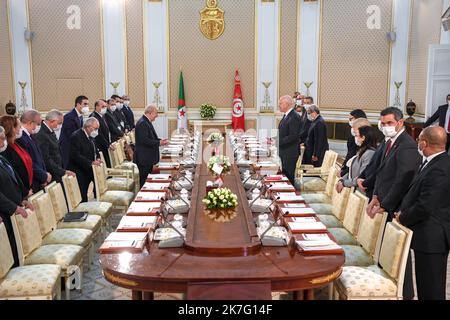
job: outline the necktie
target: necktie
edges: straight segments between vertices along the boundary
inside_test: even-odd
[[[447,121],[448,121],[447,129],[447,133],[450,133],[450,114],[449,117]]]
[[[11,166],[4,162],[0,158],[0,165],[10,176],[15,183],[18,184],[17,178],[16,177],[14,171]]]
[[[421,172],[424,167],[425,167],[428,162],[428,160],[425,160],[421,165],[419,169],[419,172]]]
[[[83,124],[83,116],[80,116],[79,119],[80,125],[82,128]]]
[[[286,117],[286,114],[284,114],[282,119],[281,120],[279,124],[279,128]]]
[[[386,149],[385,158],[387,157],[391,149],[392,145],[392,141],[390,138],[389,141],[387,143]]]
[[[89,138],[89,139],[92,145],[94,152],[94,162],[96,159],[96,148],[94,140],[94,138],[90,137]]]

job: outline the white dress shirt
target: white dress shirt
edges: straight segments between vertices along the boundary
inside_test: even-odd
[[[422,163],[426,161],[428,162],[422,167],[421,171],[430,163],[432,159],[433,159],[441,154],[445,153],[445,151],[440,151],[442,152],[436,153],[427,157],[423,157],[423,161]]]
[[[445,125],[444,127],[447,133],[449,134],[450,132],[448,129],[449,128],[450,114],[450,104],[447,109],[446,118]]]

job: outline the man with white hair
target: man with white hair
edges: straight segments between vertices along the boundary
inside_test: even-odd
[[[279,130],[278,138],[279,150],[279,155],[281,159],[283,172],[294,186],[295,180],[295,173],[296,163],[298,159],[300,150],[299,145],[299,138],[301,122],[300,116],[298,114],[294,109],[294,102],[291,96],[287,95],[280,98],[279,105],[280,111],[285,114],[279,124],[278,130]]]
[[[145,108],[144,114],[136,124],[135,133],[136,142],[135,144],[134,161],[139,168],[140,180],[140,184],[141,188],[145,184],[148,174],[152,172],[152,168],[160,161],[159,147],[169,144],[167,139],[160,140],[152,124],[158,116],[158,112],[156,106],[150,105]]]
[[[59,183],[62,181],[62,177],[66,174],[70,175],[74,175],[74,173],[64,169],[59,143],[55,132],[61,130],[64,119],[63,113],[55,109],[47,113],[45,119],[42,123],[41,128],[37,134],[34,137],[41,151],[47,170],[52,176],[53,180]]]
[[[70,139],[70,143],[69,162],[68,169],[75,172],[80,188],[82,198],[82,202],[87,202],[88,200],[87,194],[90,183],[94,180],[92,166],[101,164],[99,152],[94,139],[97,137],[100,124],[96,118],[91,117],[84,122],[83,128],[79,129],[73,133]]]

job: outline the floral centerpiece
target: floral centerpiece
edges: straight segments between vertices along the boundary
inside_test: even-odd
[[[220,155],[221,156],[214,156],[210,158],[207,164],[207,167],[210,172],[214,174],[219,175],[225,174],[231,171],[231,163],[229,157]],[[221,172],[217,172],[217,170],[221,171],[219,170],[222,169]]]
[[[217,107],[209,104],[204,104],[200,106],[200,115],[202,119],[210,119],[214,118],[215,115],[217,110]]]
[[[237,195],[233,194],[230,189],[226,188],[219,188],[208,192],[206,196],[202,202],[206,205],[207,209],[234,209],[238,204]]]
[[[224,141],[224,138],[220,132],[212,132],[207,139],[207,142],[210,143],[219,143]]]

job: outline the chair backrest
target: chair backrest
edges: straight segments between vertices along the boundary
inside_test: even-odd
[[[64,175],[62,179],[66,193],[67,200],[68,206],[69,211],[72,211],[81,203],[82,199],[81,193],[79,187],[78,181],[76,176],[72,176]]]
[[[348,198],[350,194],[354,190],[351,188],[343,188],[343,189],[340,194],[339,192],[338,194],[334,187],[332,198],[332,212],[338,219],[342,221],[344,219],[346,207],[347,207]]]
[[[57,221],[61,221],[65,216],[68,212],[68,208],[67,205],[66,200],[62,186],[60,183],[52,182],[51,184],[46,187],[45,188],[46,193],[50,194],[51,201],[55,215]]]
[[[19,254],[19,258],[21,261],[21,266],[23,263],[23,259],[36,249],[42,245],[42,237],[38,220],[37,216],[33,211],[27,210],[28,214],[27,218],[24,218],[20,215],[13,215],[11,218],[16,236],[20,241],[16,241],[18,246],[20,245]]]
[[[333,166],[330,170],[325,189],[325,194],[329,196],[330,197],[332,197],[333,192],[333,188],[334,190],[336,183],[337,178],[338,180],[337,173],[337,169]]]
[[[0,222],[0,279],[2,279],[8,272],[14,264],[14,260],[9,241],[8,235],[6,229],[6,228],[3,222]]]
[[[115,151],[117,154],[118,165],[121,165],[125,160],[125,140],[126,139],[122,138],[118,141],[118,147]]]
[[[300,148],[300,154],[296,164],[295,175],[296,178],[300,178],[301,176],[301,171],[302,173],[301,167],[304,155],[305,149],[306,148],[302,145]]]
[[[403,287],[403,282],[405,271],[407,261],[413,232],[409,229],[401,225],[395,221],[387,223],[384,233],[382,244],[380,252],[379,263],[383,270],[396,280],[398,287]],[[401,288],[399,288],[399,292],[401,293]]]
[[[384,227],[386,223],[388,213],[384,212],[385,213],[375,215],[373,219],[371,218],[365,213],[362,215],[358,232],[357,236],[357,240],[368,253],[377,261],[378,259]]]
[[[362,214],[364,214],[364,211],[368,202],[368,198],[359,196],[357,193],[351,193],[349,196],[345,214],[343,222],[344,227],[352,234],[356,236],[360,222]]]
[[[46,235],[57,228],[57,222],[51,201],[50,195],[45,193],[41,192],[35,194],[28,199],[33,204],[38,221],[42,237]]]
[[[134,145],[136,143],[135,138],[135,131],[133,130],[129,133],[131,141]]]
[[[337,161],[338,155],[335,151],[329,150],[327,151],[326,151],[322,165],[320,169],[322,175],[323,174],[327,174],[332,167],[334,167]]]
[[[99,200],[104,193],[108,190],[106,182],[105,170],[104,169],[104,165],[103,163],[97,166],[93,165],[92,168],[94,177],[94,181],[96,190],[97,199]]]
[[[115,153],[112,149],[113,148],[109,148],[108,151],[109,156],[111,164],[111,168],[114,168],[118,166],[118,165]],[[112,147],[116,147],[117,145],[117,143],[115,142],[111,144]]]

